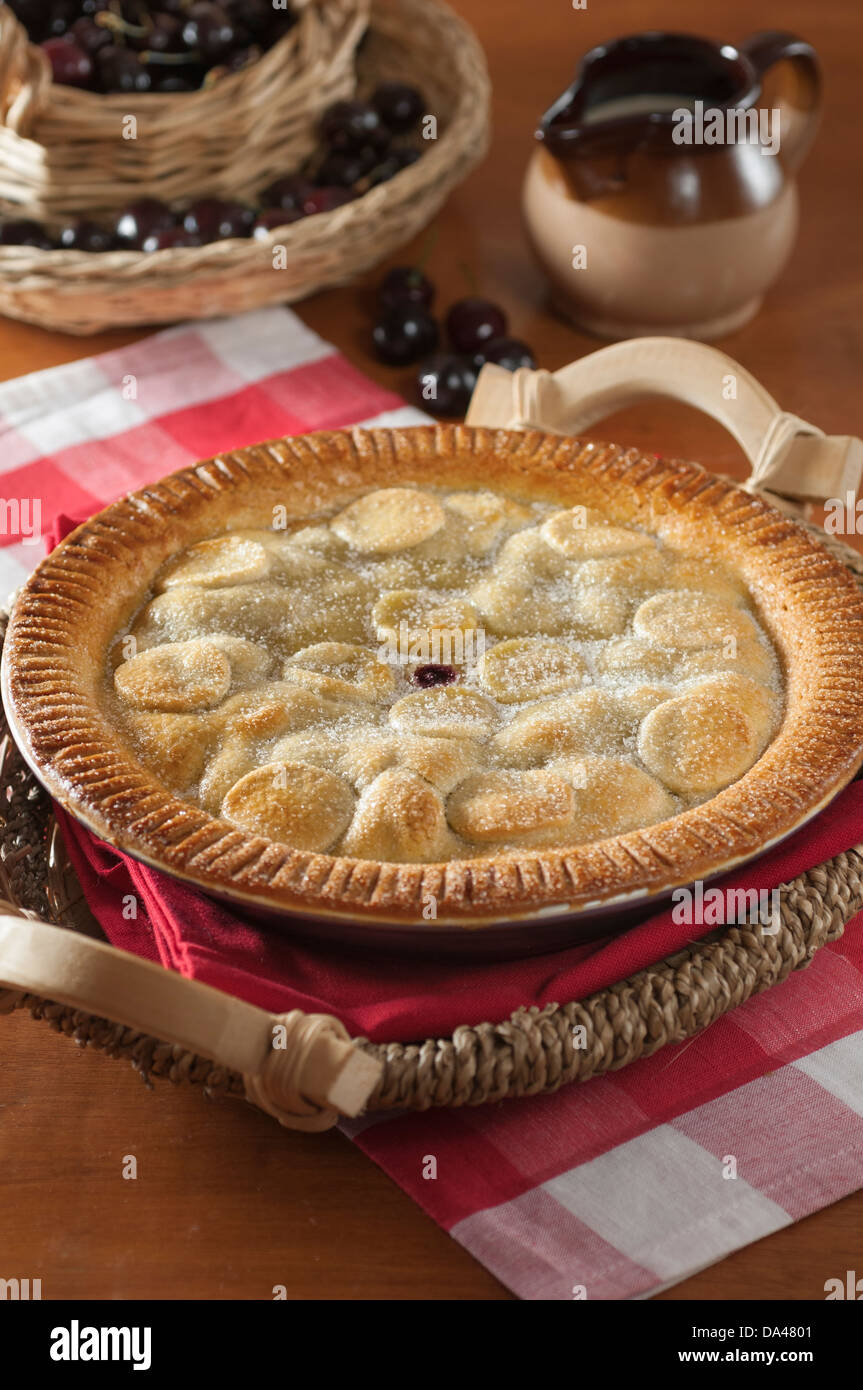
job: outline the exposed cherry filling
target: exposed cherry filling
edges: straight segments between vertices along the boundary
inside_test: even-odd
[[[440,685],[447,685],[453,683],[457,678],[457,671],[453,666],[433,663],[429,663],[417,667],[411,677],[412,682],[421,688],[429,688]]]

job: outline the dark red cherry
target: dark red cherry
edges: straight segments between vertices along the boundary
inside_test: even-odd
[[[419,306],[403,306],[391,311],[374,326],[372,336],[375,352],[379,360],[391,366],[404,366],[417,362],[436,349],[439,341],[439,327],[437,322],[427,310]]]
[[[159,231],[145,238],[141,249],[145,252],[186,247],[199,247],[203,244],[201,238],[182,227],[173,226]]]
[[[48,57],[51,64],[53,80],[62,85],[85,88],[91,84],[94,72],[93,62],[89,54],[70,37],[56,37],[47,39],[41,46]]]
[[[41,225],[30,219],[23,219],[10,221],[0,225],[0,245],[7,246],[23,246],[46,250],[56,249],[55,242]]]
[[[272,208],[260,212],[253,225],[252,234],[255,239],[264,239],[268,237],[276,230],[303,219],[303,214],[299,209],[287,210]]]
[[[66,34],[79,13],[79,9],[76,0],[52,0],[48,12],[46,27],[47,37],[58,37]]]
[[[317,181],[322,186],[352,187],[370,171],[378,157],[376,151],[368,150],[355,153],[332,151],[327,154],[317,172]]]
[[[169,207],[157,199],[144,198],[128,206],[119,216],[114,230],[121,244],[134,249],[142,249],[145,240],[176,225],[175,216]]]
[[[302,201],[301,211],[307,216],[311,216],[321,213],[330,212],[354,199],[354,194],[352,190],[336,186],[313,188]]]
[[[339,101],[328,109],[321,120],[320,131],[323,140],[332,150],[345,151],[355,151],[369,144],[379,151],[387,148],[390,143],[390,133],[383,124],[377,111],[370,104],[358,101]]]
[[[448,685],[454,682],[457,678],[458,673],[454,667],[447,665],[432,663],[428,663],[416,667],[410,676],[411,682],[422,689],[426,689],[441,685]]]
[[[181,17],[161,11],[153,13],[148,33],[134,43],[134,47],[154,53],[180,53],[184,50],[183,23]]]
[[[113,232],[91,220],[83,219],[64,227],[61,231],[59,239],[61,248],[96,253],[109,251],[116,248],[117,240]]]
[[[421,407],[433,415],[448,417],[464,417],[476,384],[477,370],[471,358],[452,354],[440,353],[420,365],[417,378],[417,400]]]
[[[425,108],[423,96],[417,88],[404,83],[393,81],[380,84],[373,93],[371,103],[385,126],[394,134],[405,134],[416,126]]]
[[[189,7],[182,33],[184,41],[189,48],[198,51],[207,59],[214,62],[226,55],[236,42],[236,28],[228,13],[221,5],[205,0],[197,0]]]
[[[446,321],[447,332],[452,345],[458,353],[474,354],[481,351],[485,343],[493,339],[504,337],[507,332],[507,316],[498,306],[483,298],[469,297],[456,302],[449,310]]]
[[[242,204],[212,198],[201,199],[190,205],[183,219],[184,228],[205,243],[229,238],[249,236],[255,217],[254,210]]]
[[[383,279],[378,290],[377,300],[379,309],[384,313],[394,309],[408,305],[430,308],[434,301],[436,290],[434,284],[420,269],[413,267],[397,266],[390,270]]]
[[[92,17],[85,15],[75,21],[70,32],[76,44],[92,58],[99,50],[112,44],[112,38],[110,30],[95,23]]]
[[[529,346],[521,340],[509,337],[490,339],[473,358],[478,368],[487,363],[493,363],[512,371],[525,367],[536,368],[536,361],[533,353]]]
[[[130,50],[113,44],[99,49],[95,56],[97,74],[101,90],[108,93],[131,93],[148,91],[151,86],[151,76],[140,61],[139,56]]]
[[[421,151],[408,147],[401,147],[392,149],[371,172],[368,177],[368,186],[373,187],[388,181],[398,173],[417,162],[421,156]]]
[[[306,198],[316,190],[310,180],[298,175],[291,175],[276,180],[264,189],[260,196],[261,201],[265,207],[277,208],[285,211],[301,209]]]

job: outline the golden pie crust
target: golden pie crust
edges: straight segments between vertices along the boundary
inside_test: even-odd
[[[479,922],[579,907],[668,888],[727,868],[797,827],[853,776],[863,759],[863,605],[852,576],[799,526],[741,489],[688,464],[556,436],[435,426],[398,430],[351,430],[272,442],[218,456],[120,500],[80,527],[40,565],[17,599],[4,654],[5,686],[15,733],[51,793],[104,839],[197,885],[298,914],[419,920]],[[405,692],[371,655],[357,610],[370,613],[377,638],[439,622],[469,625],[478,610],[494,637],[473,685]],[[601,700],[576,650],[562,651],[555,576],[575,563],[580,577],[572,608],[604,679],[624,670],[638,680]],[[428,563],[440,568],[444,588],[461,589],[464,550],[478,566],[494,553],[497,568],[467,585],[465,602],[440,605],[422,586]],[[242,637],[225,633],[226,593],[241,584],[252,619]],[[762,633],[780,658],[784,707],[777,730],[766,683],[772,659]],[[374,558],[376,584],[340,563],[351,546]],[[278,514],[280,527],[303,529],[289,556],[264,534]],[[218,730],[218,754],[205,759],[195,739],[207,720]],[[131,624],[138,643],[125,663],[107,656]],[[363,735],[344,744],[332,732],[346,709]],[[730,675],[720,645],[729,637],[729,612],[740,659]],[[281,631],[284,584],[296,595],[289,635]],[[114,677],[127,714],[124,730],[106,695]],[[318,608],[323,571],[329,604],[324,641]],[[264,737],[271,761],[256,766],[248,750]],[[199,785],[196,802],[169,789],[179,781]],[[457,546],[446,518],[456,511],[465,530]],[[659,581],[655,540],[671,555]]]

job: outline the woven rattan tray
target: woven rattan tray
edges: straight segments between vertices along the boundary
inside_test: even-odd
[[[748,927],[726,927],[632,977],[580,1001],[518,1010],[502,1022],[457,1027],[452,1037],[409,1043],[373,1044],[360,1039],[349,1050],[353,1057],[367,1059],[376,1072],[366,1108],[373,1110],[471,1105],[551,1091],[568,1082],[589,1080],[696,1034],[738,1005],[807,966],[821,947],[841,936],[847,923],[863,906],[863,854],[851,849],[781,887],[781,926],[773,936]],[[70,934],[102,937],[84,902],[53,817],[51,802],[22,760],[0,712],[0,911],[65,927]],[[292,1128],[323,1128],[337,1119],[335,1108],[307,1103],[309,1092],[296,1067],[288,1085],[282,1076],[276,1093],[258,1078],[219,1066],[181,1045],[167,1043],[138,1028],[93,1015],[24,990],[0,990],[0,1013],[23,1007],[75,1041],[131,1062],[147,1082],[156,1077],[198,1085],[210,1096],[247,1096]],[[820,539],[853,570],[863,588],[863,557],[819,532]],[[299,1046],[313,1042],[321,1022],[302,1015],[287,1015]],[[270,1026],[275,1020],[258,1010],[250,1010]],[[340,1031],[341,1046],[347,1048],[347,1035]]]

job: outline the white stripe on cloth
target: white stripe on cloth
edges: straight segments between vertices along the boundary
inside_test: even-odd
[[[863,1116],[863,1031],[858,1031],[824,1047],[796,1061],[792,1065],[809,1076],[857,1114]]]
[[[544,1184],[544,1188],[569,1211],[633,1261],[655,1271],[660,1281],[678,1280],[741,1247],[791,1223],[791,1219],[781,1206],[759,1193],[741,1178],[723,1178],[723,1162],[671,1126],[662,1125]]]
[[[274,374],[314,362],[333,353],[334,347],[308,327],[293,311],[282,306],[273,308],[251,311],[236,318],[210,320],[194,326],[213,353],[247,383],[256,382]],[[188,325],[181,329],[168,330],[168,334],[189,331]]]

